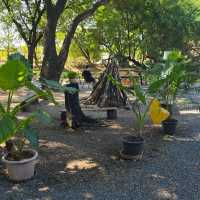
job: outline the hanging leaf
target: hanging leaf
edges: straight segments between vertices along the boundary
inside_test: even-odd
[[[48,88],[52,90],[55,90],[61,92],[66,92],[66,91],[70,93],[72,93],[72,94],[77,92],[77,89],[76,89],[72,87],[68,87],[64,86],[57,82],[56,81],[43,79],[42,82],[43,80],[43,85]]]
[[[7,114],[5,114],[5,116],[4,114],[0,120],[0,144],[5,142],[9,139],[15,135],[16,131],[16,119],[11,116]]]
[[[31,114],[35,117],[33,118],[36,118],[40,123],[47,124],[48,124],[52,122],[52,119],[48,113],[40,110],[37,111]]]
[[[24,58],[26,57],[21,54],[22,53],[17,52],[12,54],[11,53],[8,57],[8,60],[18,60],[22,62],[26,67],[27,68],[28,76],[27,76],[30,81],[32,78],[33,72],[32,67],[28,60],[29,59]]]
[[[22,130],[25,129],[29,126],[31,122],[34,118],[34,115],[33,114],[31,115],[26,118],[22,120],[20,120],[20,121],[17,128],[18,130],[18,132],[24,131]]]
[[[36,147],[38,147],[38,142],[39,138],[37,132],[33,129],[29,127],[25,129],[24,128],[23,133],[26,139],[30,142],[31,146]]]
[[[4,90],[4,91],[11,90],[15,90],[25,85],[25,82],[27,78],[27,71],[26,67],[21,61],[17,60],[10,60],[12,61],[7,61],[4,65],[0,66],[0,88]]]

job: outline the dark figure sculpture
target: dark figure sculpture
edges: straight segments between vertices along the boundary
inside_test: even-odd
[[[70,87],[77,89],[78,90],[74,93],[73,94],[66,91],[65,94],[65,104],[66,112],[62,112],[61,115],[62,125],[67,126],[71,128],[77,128],[83,125],[83,123],[93,123],[97,121],[93,119],[86,116],[85,115],[81,109],[80,103],[79,100],[79,84],[73,81],[69,81],[71,82],[65,86]]]
[[[91,73],[88,66],[87,65],[85,69],[82,73],[82,75],[86,83],[95,83],[96,82]]]

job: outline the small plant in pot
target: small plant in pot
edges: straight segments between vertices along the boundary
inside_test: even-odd
[[[40,98],[48,99],[55,103],[53,96],[48,89],[42,90],[33,85],[29,78],[29,73],[24,63],[19,60],[9,60],[0,67],[0,89],[8,94],[7,102],[3,103],[0,103],[0,144],[5,144],[5,153],[2,159],[3,162],[6,166],[8,173],[9,178],[14,181],[20,181],[30,179],[34,174],[34,170],[36,162],[37,164],[38,155],[37,151],[29,148],[26,146],[30,143],[32,147],[38,147],[38,136],[36,131],[31,127],[30,123],[34,120],[38,120],[43,123],[50,123],[50,118],[48,114],[42,111],[36,111],[32,113],[26,117],[19,119],[18,115],[21,110],[25,104],[22,105],[20,102],[16,105],[13,104],[13,97],[16,91],[21,88],[26,87],[30,90],[34,92]]]
[[[121,152],[122,157],[126,158],[131,159],[136,156],[142,155],[144,148],[144,140],[142,136],[149,108],[149,104],[147,102],[145,94],[143,92],[141,87],[137,84],[135,82],[132,78],[129,79],[131,79],[133,83],[131,88],[126,87],[121,84],[114,79],[113,79],[112,75],[109,75],[109,79],[111,80],[114,85],[125,91],[135,98],[134,102],[132,104],[132,110],[134,114],[135,118],[134,123],[135,134],[126,136],[123,139],[123,148]]]
[[[123,140],[123,148],[121,153],[126,157],[127,156],[137,156],[142,154],[144,149],[144,140],[142,136],[145,124],[148,111],[148,107],[147,105],[145,96],[142,94],[140,88],[139,90],[139,86],[136,85],[135,84],[133,93],[134,92],[136,96],[136,100],[132,103],[132,110],[134,114],[135,118],[134,122],[135,126],[134,125],[135,133],[135,134],[128,136],[124,137]]]
[[[184,90],[184,86],[192,81],[193,73],[190,66],[190,60],[186,59],[181,53],[182,52],[176,51],[175,50],[168,53],[166,57],[165,55],[165,60],[164,60],[160,63],[154,66],[154,73],[156,68],[157,69],[157,73],[153,75],[155,75],[155,80],[150,84],[149,91],[151,95],[154,95],[158,97],[162,103],[162,107],[168,110],[170,114],[170,115],[167,119],[162,122],[163,128],[165,134],[173,135],[175,132],[178,121],[174,116],[174,107],[177,97],[178,93]]]

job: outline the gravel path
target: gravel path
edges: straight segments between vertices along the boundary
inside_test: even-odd
[[[4,174],[3,168],[0,164],[0,200],[80,200],[84,199],[107,200],[200,200],[200,115],[197,111],[182,110],[179,116],[179,124],[176,136],[172,137],[167,137],[163,135],[160,127],[147,126],[144,135],[146,141],[144,154],[142,160],[138,161],[125,161],[120,159],[119,155],[119,151],[121,147],[121,138],[125,135],[132,132],[132,115],[130,111],[119,111],[119,120],[111,122],[104,120],[104,114],[98,113],[92,113],[92,115],[101,119],[101,125],[95,125],[91,127],[78,130],[74,132],[60,128],[57,121],[47,127],[43,127],[38,124],[33,125],[40,130],[40,146],[39,150],[40,158],[40,162],[37,167],[37,171],[34,178],[24,183],[12,183],[8,181]],[[52,113],[58,113],[59,108],[43,105]],[[56,120],[59,115],[55,115]]]

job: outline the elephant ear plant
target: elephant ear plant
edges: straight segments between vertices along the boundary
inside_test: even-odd
[[[170,117],[166,120],[163,123],[164,131],[168,134],[174,134],[176,128],[177,122],[177,120],[173,118],[173,107],[176,101],[178,93],[182,91],[195,80],[195,75],[191,66],[191,61],[181,54],[181,52],[177,51],[173,50],[175,51],[170,52],[163,61],[155,65],[154,64],[153,70],[149,73],[154,77],[149,87],[149,93],[153,96],[157,96],[160,100],[162,102],[162,106],[167,109],[170,113]]]
[[[50,123],[51,118],[48,114],[42,111],[36,111],[31,113],[26,117],[22,119],[18,119],[18,114],[21,110],[27,104],[21,104],[20,102],[16,105],[14,105],[13,98],[14,95],[17,90],[25,87],[32,91],[39,97],[50,101],[56,104],[53,95],[48,87],[44,90],[37,87],[30,81],[29,76],[29,72],[27,68],[24,63],[19,60],[15,59],[13,60],[9,60],[4,64],[0,68],[0,89],[8,94],[7,101],[8,102],[4,103],[0,102],[0,144],[5,144],[6,151],[5,149],[6,155],[2,157],[2,161],[6,164],[8,170],[8,174],[11,179],[16,181],[20,180],[24,180],[32,177],[34,173],[34,169],[35,161],[37,158],[37,152],[33,150],[25,148],[28,140],[33,147],[38,147],[38,137],[37,132],[29,124],[35,120],[38,120],[42,123]],[[30,165],[30,160],[32,162]]]

